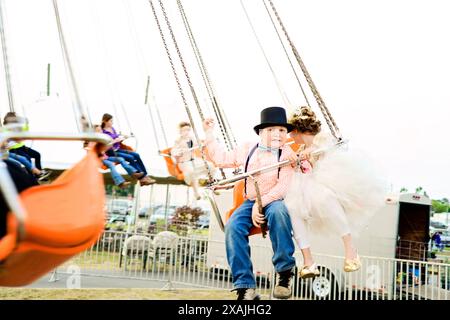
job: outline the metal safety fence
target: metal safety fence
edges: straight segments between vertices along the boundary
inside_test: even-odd
[[[78,265],[81,275],[145,280],[163,282],[169,287],[180,285],[196,288],[204,288],[232,290],[232,277],[226,261],[224,242],[209,240],[205,238],[190,236],[181,236],[169,231],[164,231],[157,234],[106,231],[92,247],[58,268],[58,273],[64,273],[65,268],[71,265]],[[362,267],[359,271],[352,273],[343,272],[344,259],[339,256],[316,254],[314,256],[320,270],[320,275],[314,278],[305,280],[298,277],[296,268],[292,285],[293,299],[363,300],[404,300],[419,299],[450,300],[450,264],[401,259],[361,256]],[[274,282],[275,275],[272,264],[272,248],[251,245],[251,250],[253,266],[258,290],[263,296],[270,297]],[[300,267],[302,260],[300,252],[296,252],[295,259]]]

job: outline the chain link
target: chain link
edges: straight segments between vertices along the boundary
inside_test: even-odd
[[[3,5],[3,1],[0,1],[0,31],[2,50],[3,56],[3,60],[5,72],[5,77],[7,88],[9,107],[10,111],[13,112],[15,111],[15,107],[13,94],[11,78],[9,61],[8,57],[8,53],[6,39],[4,27],[4,18]]]
[[[194,52],[198,66],[201,72],[202,78],[206,87],[210,100],[222,134],[223,138],[228,150],[234,149],[232,140],[228,130],[227,130],[222,111],[217,101],[216,95],[205,64],[202,56],[194,36],[188,19],[181,0],[177,0],[178,7],[192,48]],[[227,129],[231,131],[231,127]],[[235,139],[234,141],[235,145],[236,143]]]
[[[263,0],[263,3],[265,7],[267,13],[270,19],[278,38],[282,46],[284,52],[288,60],[295,77],[300,88],[307,105],[310,105],[310,103],[307,96],[302,84],[292,62],[292,61],[287,51],[286,47],[276,26],[275,22],[272,17],[265,1]]]
[[[224,141],[227,149],[229,151],[233,149],[233,147],[230,136],[225,126],[222,113],[219,106],[217,102],[216,96],[205,65],[191,28],[188,20],[183,6],[181,0],[177,0],[178,7],[190,42],[192,48],[205,85],[210,99],[212,104],[213,110],[218,121],[219,126]],[[227,178],[223,168],[220,168],[219,170],[223,179]]]
[[[170,21],[169,21],[167,13],[164,6],[162,2],[162,0],[158,0],[167,26],[172,39],[174,45],[181,64],[187,81],[192,94],[193,98],[198,110],[198,112],[202,121],[206,120],[205,119],[203,112],[201,108],[194,88],[190,77],[185,64],[179,47],[172,28]]]
[[[88,129],[94,128],[93,127],[89,112],[85,113],[80,97],[73,69],[68,50],[64,34],[62,27],[60,15],[57,0],[53,0],[53,4],[57,25],[64,62],[69,76],[70,82],[75,100],[75,104],[73,107],[75,115],[77,122],[78,130],[82,132],[86,130],[86,125]],[[79,113],[77,116],[77,109]]]
[[[200,146],[202,159],[207,170],[209,181],[209,183],[213,183],[214,179],[212,175],[211,170],[208,164],[204,153],[204,149],[199,138],[197,130],[184,93],[181,84],[170,52],[161,26],[152,0],[148,0],[150,5],[157,24],[164,47],[173,73],[177,84],[178,90],[182,99],[183,103],[194,133],[195,137],[197,141]],[[183,61],[175,38],[166,12],[161,0],[159,2],[160,6],[173,41],[177,50],[179,57],[182,62],[183,68],[185,70],[185,74],[187,78],[192,92],[193,88],[191,82]],[[199,113],[203,121],[204,118],[200,108]]]
[[[331,114],[326,106],[311,77],[297,50],[288,33],[274,5],[272,0],[268,0],[273,11],[290,45],[294,55],[302,71],[309,86],[326,121],[334,137],[339,140],[343,140],[341,135],[338,127]]]

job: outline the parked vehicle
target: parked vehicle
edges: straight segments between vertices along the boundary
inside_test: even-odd
[[[198,220],[197,223],[197,228],[200,229],[208,229],[210,224],[210,212],[208,211],[209,212],[205,212],[205,214],[201,215]]]
[[[164,222],[167,216],[167,220],[170,224],[170,222],[173,218],[175,214],[176,208],[174,207],[169,207],[167,208],[167,212],[166,214],[166,209],[164,206],[160,206],[150,215],[149,224],[150,225],[157,224],[155,223],[159,220],[164,220]]]
[[[397,279],[402,285],[409,276],[414,277],[424,289],[429,284],[424,282],[430,271],[425,266],[428,256],[428,248],[430,221],[431,201],[428,197],[417,194],[401,194],[398,196],[386,197],[385,205],[374,215],[368,227],[360,233],[356,240],[360,256],[370,257],[358,272],[358,276],[353,278],[353,290],[357,290],[386,295],[395,293],[399,294],[400,287],[394,284],[393,279]],[[348,280],[339,259],[343,256],[343,247],[342,242],[319,234],[311,234],[311,243],[314,253],[321,254],[322,258],[317,260],[321,274],[310,282],[301,284],[310,287],[313,296],[323,299],[332,299],[334,294],[344,292],[348,289],[346,281]],[[224,245],[224,235],[216,219],[212,219],[209,230],[209,244],[207,262],[212,275],[218,274],[227,275],[226,255]],[[253,268],[256,276],[266,275],[267,279],[271,279],[273,268],[270,252],[271,245],[269,237],[264,238],[259,235],[250,237]],[[225,212],[233,206],[232,191],[222,191],[220,196],[214,198],[223,218]],[[300,268],[303,260],[298,250],[295,257]],[[408,260],[416,264],[412,271],[405,267],[409,264],[404,260]],[[377,274],[376,281],[371,283],[374,274]],[[398,244],[408,242],[408,246]],[[388,261],[393,261],[388,267]],[[295,285],[301,285],[299,280]],[[419,249],[413,247],[419,245]],[[403,273],[399,274],[400,269]]]
[[[441,222],[434,220],[430,220],[430,233],[441,232],[447,231],[448,230],[448,226],[445,224]]]
[[[140,218],[144,218],[149,216],[150,214],[150,207],[146,206],[145,206],[141,208],[140,208],[138,213],[138,217]]]
[[[131,214],[133,210],[133,203],[131,200],[121,199],[113,199],[108,205],[108,214],[109,222],[111,223],[117,221],[121,221],[125,222],[126,220],[126,216],[131,215]]]

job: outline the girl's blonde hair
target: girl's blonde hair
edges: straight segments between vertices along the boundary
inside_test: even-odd
[[[303,133],[307,132],[315,135],[321,131],[321,122],[317,119],[316,114],[312,111],[310,107],[306,106],[302,106],[297,110],[290,116],[289,123],[293,125],[295,130],[299,131],[299,132]]]

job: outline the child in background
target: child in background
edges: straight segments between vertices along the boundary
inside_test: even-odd
[[[180,136],[175,142],[174,146],[171,151],[172,156],[174,157],[180,169],[183,173],[186,184],[192,187],[194,191],[194,195],[197,200],[201,200],[201,196],[199,192],[199,177],[207,175],[208,170],[206,168],[203,160],[195,156],[195,152],[194,147],[196,147],[193,141],[192,130],[191,125],[187,122],[182,122],[178,125]],[[214,171],[212,164],[208,163],[210,170]]]

